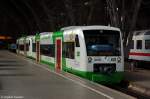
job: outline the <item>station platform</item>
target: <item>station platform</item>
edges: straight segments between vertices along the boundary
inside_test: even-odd
[[[125,94],[117,91],[95,83],[81,78],[68,73],[62,72],[57,73],[57,72],[50,70],[47,65],[39,64],[35,63],[34,61],[15,54],[11,53],[7,51],[0,51],[0,99],[135,99],[135,98]]]
[[[150,70],[148,70],[140,68],[135,68],[134,71],[130,69],[129,65],[130,64],[126,65],[125,72],[125,80],[128,81],[129,81],[129,87],[128,88],[135,91],[139,92],[146,95],[150,96]]]

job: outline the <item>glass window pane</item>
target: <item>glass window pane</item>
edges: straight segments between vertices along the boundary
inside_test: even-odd
[[[77,34],[75,38],[76,46],[76,47],[80,47],[78,35]]]
[[[33,46],[32,51],[35,52],[36,52],[36,43],[31,44],[33,45],[32,48]]]
[[[142,40],[137,40],[137,47],[136,45],[137,49],[142,49]]]
[[[146,35],[150,35],[150,31],[149,31],[144,34]]]
[[[120,56],[121,54],[121,48],[120,33],[119,31],[107,30],[85,30],[83,31],[86,45],[87,53],[88,56]]]
[[[19,44],[19,49],[22,51],[24,51],[24,45],[22,43],[20,46]]]
[[[43,55],[53,57],[55,56],[55,45],[53,44],[42,44],[40,45],[40,49],[41,55]]]
[[[74,42],[67,42],[63,43],[63,52],[64,56],[62,57],[73,59],[75,58],[74,52],[75,54],[75,47]]]
[[[150,40],[145,40],[145,49],[150,49]]]

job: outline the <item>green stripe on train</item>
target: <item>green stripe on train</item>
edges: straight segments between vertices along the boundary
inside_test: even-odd
[[[29,58],[35,60],[35,58],[31,56],[27,56],[27,58]]]
[[[48,65],[51,70],[54,70],[55,68],[55,64],[44,60],[41,60],[40,63],[43,64],[41,63]]]
[[[123,72],[115,72],[110,75],[109,75],[98,73],[89,72],[76,70],[71,68],[66,68],[65,72],[66,71],[69,72],[81,77],[91,80],[95,82],[98,82],[102,84],[107,84],[120,83],[120,82],[123,78]]]

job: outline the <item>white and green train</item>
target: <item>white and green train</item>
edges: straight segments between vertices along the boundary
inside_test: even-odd
[[[25,48],[26,50],[25,46],[26,48],[25,43],[25,37],[23,37],[19,38],[16,42],[17,42],[17,50],[16,51],[18,54],[25,55]]]
[[[69,72],[87,79],[105,84],[106,83],[118,83],[123,79],[124,65],[124,58],[123,51],[122,36],[120,30],[117,28],[106,26],[72,26],[70,27],[62,28],[60,31],[56,32],[47,32],[35,35],[36,36],[28,36],[25,41],[24,48],[28,49],[29,50],[24,50],[22,51],[26,51],[24,55],[31,58],[36,59],[37,62],[39,62],[47,64],[52,68],[58,71],[64,71]],[[22,39],[17,39],[18,45],[19,45],[21,40]],[[19,46],[18,50],[20,50]]]

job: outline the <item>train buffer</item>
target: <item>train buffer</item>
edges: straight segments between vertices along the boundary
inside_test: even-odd
[[[38,64],[32,60],[23,57],[7,51],[0,51],[0,99],[135,99],[135,98],[120,92],[114,90],[92,82],[75,76],[67,73],[57,73],[49,69],[48,65],[44,65]]]

